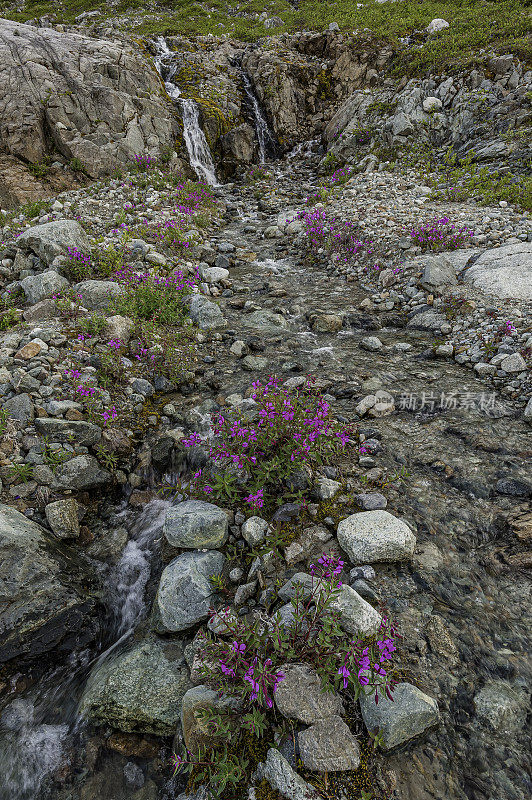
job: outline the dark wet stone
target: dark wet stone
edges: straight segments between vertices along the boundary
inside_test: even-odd
[[[281,522],[289,521],[298,516],[301,508],[300,504],[294,503],[288,503],[284,504],[278,508],[272,517],[273,522]]]
[[[497,481],[495,488],[498,493],[500,494],[518,497],[529,497],[532,493],[532,487],[528,484],[518,479],[510,478],[504,478]]]

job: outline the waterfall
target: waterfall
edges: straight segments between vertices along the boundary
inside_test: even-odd
[[[176,64],[172,63],[175,55],[168,47],[163,37],[158,37],[155,41],[156,54],[154,58],[155,67],[164,82],[165,88],[170,98],[177,104],[181,111],[183,123],[183,133],[190,164],[199,179],[212,186],[218,186],[213,159],[204,133],[199,122],[199,108],[197,103],[192,99],[181,98],[181,93],[178,87],[172,80],[177,70]]]
[[[241,78],[245,95],[247,99],[249,108],[254,120],[254,124],[257,136],[259,148],[259,160],[261,164],[265,163],[267,153],[274,154],[276,149],[276,145],[274,137],[271,132],[256,95],[253,89],[250,77],[240,66],[236,66]]]
[[[146,504],[129,529],[129,539],[116,566],[105,575],[107,616],[105,628],[108,648],[96,656],[87,650],[71,654],[66,663],[44,676],[25,696],[14,699],[0,714],[0,800],[35,800],[53,773],[68,762],[70,753],[85,724],[78,712],[79,697],[91,671],[109,657],[133,632],[147,611],[145,591],[151,572],[151,565],[156,544],[161,533],[168,502],[157,499]]]

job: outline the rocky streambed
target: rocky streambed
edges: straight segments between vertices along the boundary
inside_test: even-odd
[[[209,190],[208,225],[190,215],[190,248],[177,252],[152,230],[175,219],[177,181],[157,167],[132,181],[119,178],[63,193],[27,226],[27,216],[15,213],[4,229],[2,272],[4,295],[18,297],[17,316],[1,340],[2,440],[0,530],[0,799],[159,800],[206,794],[173,772],[171,756],[209,740],[195,713],[219,702],[200,671],[202,630],[224,638],[224,615],[209,619],[211,608],[240,620],[269,620],[277,610],[289,627],[294,580],[306,581],[322,551],[344,558],[339,615],[345,635],[375,634],[383,612],[394,620],[399,633],[396,699],[350,705],[342,694],[324,695],[309,664],[289,664],[275,696],[278,737],[260,753],[240,796],[382,798],[426,800],[524,800],[531,792],[528,770],[530,539],[532,532],[530,463],[532,407],[530,375],[532,240],[530,215],[505,202],[495,207],[434,201],[414,170],[391,171],[371,160],[327,196],[322,196],[324,147],[313,139],[273,163]],[[218,411],[254,421],[253,384],[273,376],[291,393],[311,381],[336,420],[350,429],[350,447],[330,465],[295,477],[291,489],[307,494],[307,506],[287,502],[273,515],[237,502],[186,501],[186,481],[206,463],[205,452],[182,444],[187,436],[211,437]],[[192,322],[184,371],[162,373],[161,339],[137,344],[134,321],[111,305],[124,291],[124,264],[138,274],[167,276],[179,268],[194,287],[184,306]],[[340,103],[352,79],[363,82],[371,66],[331,34],[279,43],[300,52],[316,73],[311,89],[316,111],[304,134],[319,133],[335,109],[320,98],[319,55],[335,62]],[[292,144],[300,138],[296,117],[262,89],[273,59],[286,92],[303,67],[280,51],[238,54],[280,136]],[[423,223],[443,219],[469,231],[458,248],[428,253],[411,232]],[[120,249],[120,270],[84,280],[72,268],[72,251],[86,255],[95,245]],[[336,226],[356,225],[360,257],[320,245],[319,236],[334,218]],[[507,61],[499,66],[503,91],[514,92],[530,75]],[[103,381],[106,350],[119,349],[122,369]],[[75,391],[78,381],[98,391],[93,407]],[[162,101],[143,98],[142,111],[164,115]],[[412,86],[400,98],[403,117],[413,111]],[[234,59],[234,47],[215,43],[216,58]],[[235,158],[235,138],[215,151]],[[366,731],[381,732],[376,753]],[[118,159],[120,147],[108,144],[105,154]],[[360,101],[349,112],[357,129]],[[418,99],[438,87],[422,85]],[[97,59],[112,57],[94,44]],[[442,103],[454,94],[446,85]],[[252,144],[248,161],[261,150]]]

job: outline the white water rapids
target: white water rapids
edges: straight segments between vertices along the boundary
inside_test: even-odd
[[[98,666],[131,635],[146,612],[145,590],[150,577],[155,545],[162,531],[165,513],[171,503],[161,500],[153,500],[145,506],[130,528],[128,541],[117,564],[105,577],[107,617],[104,626],[110,645],[99,655],[92,658],[88,651],[72,653],[67,663],[46,676],[24,697],[13,700],[4,710],[0,717],[0,800],[36,800],[46,780],[66,762],[74,737],[83,729],[84,721],[78,716],[78,703],[83,688],[92,670]]]

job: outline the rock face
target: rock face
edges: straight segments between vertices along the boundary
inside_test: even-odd
[[[53,541],[47,532],[18,512],[4,505],[0,505],[0,664],[15,658],[34,657],[56,649],[67,652],[94,639],[98,630],[97,622],[89,616],[96,611],[96,601],[77,585],[87,574],[83,565],[74,553]]]
[[[339,523],[337,533],[339,544],[349,556],[352,563],[357,564],[371,563],[381,561],[393,561],[407,559],[413,555],[416,542],[416,538],[406,523],[384,510],[375,510],[352,515]]]
[[[220,508],[212,504],[201,501],[189,500],[168,509],[165,517],[164,528],[164,534],[169,544],[173,547],[187,549],[216,549],[225,543],[228,533],[228,517]]]
[[[151,733],[162,736],[172,736],[180,719],[181,702],[190,685],[188,670],[182,659],[182,646],[157,640],[148,640],[139,643],[122,653],[107,660],[94,671],[87,684],[80,706],[80,712],[97,724],[107,724],[126,732]]]
[[[173,115],[162,93],[160,83],[154,71],[148,67],[140,51],[119,42],[105,41],[43,27],[39,28],[2,19],[0,25],[0,139],[7,154],[26,163],[37,164],[53,153],[56,160],[58,152],[67,164],[77,158],[91,177],[98,177],[129,160],[135,153],[149,152],[155,155],[173,147],[175,127]],[[19,199],[0,181],[0,197],[13,202]],[[35,187],[38,196],[40,185],[37,180]]]
[[[159,632],[178,632],[189,628],[201,621],[207,619],[213,596],[213,588],[209,578],[213,574],[220,575],[225,561],[222,553],[215,551],[205,553],[197,552],[186,552],[175,559],[163,570],[154,604],[154,625]]]
[[[384,749],[391,749],[419,735],[432,726],[439,722],[439,713],[436,701],[409,683],[397,683],[393,693],[393,702],[385,696],[379,696],[379,701],[376,705],[373,693],[361,696],[360,703],[365,725],[371,731],[380,730],[382,736]]]
[[[475,263],[464,271],[463,276],[465,281],[471,283],[476,287],[495,297],[516,300],[532,300],[532,242],[522,242],[518,244],[510,244],[484,252]]]

